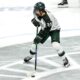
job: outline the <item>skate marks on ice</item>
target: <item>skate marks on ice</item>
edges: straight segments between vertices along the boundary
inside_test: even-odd
[[[30,73],[31,74],[34,70],[34,59],[32,59],[30,63],[25,64],[23,61],[24,60],[15,61],[6,65],[1,66],[0,69],[0,77],[3,78],[3,77],[8,79],[11,78],[11,80],[31,80],[29,79],[35,80],[39,80],[41,78],[46,77],[53,74],[54,76],[54,74],[62,72],[71,70],[80,69],[80,65],[76,60],[69,56],[72,55],[76,55],[80,54],[80,52],[70,52],[72,53],[68,53],[68,55],[67,55],[71,65],[69,68],[65,68],[62,66],[62,62],[61,61],[57,61],[51,60],[57,58],[58,58],[57,54],[49,55],[38,57],[38,65],[36,74],[35,78],[28,77]]]

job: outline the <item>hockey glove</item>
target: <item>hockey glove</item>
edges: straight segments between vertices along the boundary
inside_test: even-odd
[[[34,26],[39,27],[40,25],[38,21],[37,22],[35,18],[34,18],[30,21],[32,22]]]
[[[34,44],[39,44],[41,42],[42,38],[43,37],[41,37],[37,35],[37,36],[34,40]]]

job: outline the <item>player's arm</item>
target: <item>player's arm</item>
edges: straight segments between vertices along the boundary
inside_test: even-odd
[[[47,14],[44,16],[43,15],[43,19],[46,25],[45,26],[44,30],[41,29],[37,36],[34,40],[35,41],[33,42],[38,44],[45,36],[49,34],[52,24],[52,22]]]

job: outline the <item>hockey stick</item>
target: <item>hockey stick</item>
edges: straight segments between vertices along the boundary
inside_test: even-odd
[[[36,54],[35,55],[35,65],[34,69],[35,71],[31,76],[31,77],[35,77],[35,75],[37,68],[37,56],[38,44],[34,44],[36,45],[35,50]],[[38,26],[36,29],[36,37],[38,33]]]
[[[37,69],[37,53],[38,45],[36,43],[35,53],[36,51],[35,58],[35,72]],[[38,33],[38,28],[37,26],[36,33],[36,37]]]
[[[38,44],[34,44],[36,45],[35,50],[36,54],[35,55],[35,68],[33,72],[31,73],[32,72],[28,73],[27,77],[28,76],[30,76],[34,78],[36,73],[37,67],[37,56]],[[38,27],[37,25],[36,32],[36,37],[38,33]],[[25,79],[27,78],[23,79],[23,80],[27,80]],[[30,79],[29,78],[29,80],[30,80]]]

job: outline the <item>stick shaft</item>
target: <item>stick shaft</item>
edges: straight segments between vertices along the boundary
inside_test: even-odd
[[[38,45],[36,43],[35,53],[36,51],[35,58],[35,72],[37,69],[37,53]],[[38,28],[37,26],[36,33],[36,37],[38,33]]]

